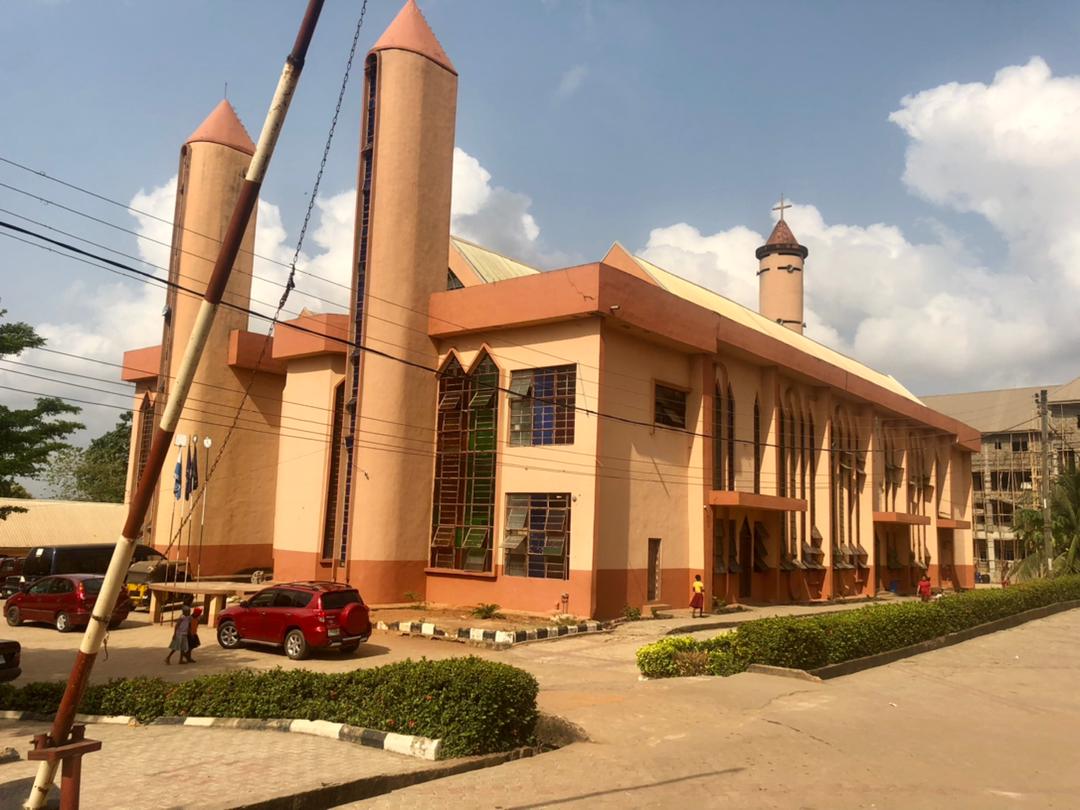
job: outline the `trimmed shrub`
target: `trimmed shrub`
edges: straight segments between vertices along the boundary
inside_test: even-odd
[[[317,673],[305,670],[233,671],[202,676],[174,684],[157,678],[118,679],[88,687],[79,711],[92,714],[131,715],[145,722],[163,716],[319,719],[386,731],[442,739],[446,756],[466,756],[507,750],[530,743],[537,718],[536,699],[539,686],[531,674],[512,666],[471,656],[437,661],[407,661],[344,673]],[[55,713],[64,689],[64,682],[36,682],[17,688],[4,684],[0,690],[0,708],[44,714]]]
[[[651,678],[674,677],[687,674],[701,674],[701,652],[706,656],[705,672],[725,676],[745,671],[752,662],[807,670],[906,647],[1040,607],[1065,601],[1080,600],[1080,575],[1035,581],[999,590],[976,590],[948,596],[931,603],[913,602],[876,606],[819,616],[769,618],[746,622],[730,633],[700,642],[688,637],[666,638],[638,649],[637,660],[641,674]]]

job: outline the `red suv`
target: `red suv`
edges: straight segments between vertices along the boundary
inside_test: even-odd
[[[217,636],[220,647],[234,649],[246,642],[281,646],[291,660],[305,659],[311,650],[331,648],[347,653],[355,651],[371,634],[369,611],[356,589],[340,583],[308,581],[276,585],[260,591],[251,598],[220,612],[217,621]]]
[[[40,578],[7,599],[5,606],[5,617],[9,625],[18,626],[24,622],[46,622],[54,625],[59,632],[67,632],[77,627],[85,627],[90,619],[91,612],[104,580],[102,576],[81,574],[68,574]],[[108,627],[115,628],[128,617],[134,606],[126,594],[121,593],[115,607]]]

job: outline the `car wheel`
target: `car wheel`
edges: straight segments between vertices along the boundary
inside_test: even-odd
[[[237,627],[233,621],[226,620],[220,623],[217,632],[217,637],[219,645],[223,648],[228,649],[236,649],[240,644],[240,638]]]
[[[12,606],[6,610],[6,620],[9,626],[17,627],[22,624],[22,620],[20,611],[18,607]]]
[[[359,642],[349,642],[341,645],[340,650],[343,655],[349,655],[357,651],[359,647]]]
[[[70,618],[66,613],[61,611],[56,615],[55,622],[55,626],[56,630],[62,633],[69,632],[72,628]]]
[[[297,629],[292,629],[286,634],[284,642],[284,648],[288,657],[293,660],[302,660],[308,657],[309,651],[308,645],[302,631]]]

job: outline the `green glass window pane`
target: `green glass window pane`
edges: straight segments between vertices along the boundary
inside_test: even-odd
[[[463,563],[463,569],[467,571],[484,571],[487,555],[485,550],[481,549],[471,549],[466,551]]]
[[[439,526],[436,530],[432,542],[432,546],[437,548],[446,547],[453,547],[455,536],[455,529],[451,526]]]
[[[471,549],[482,548],[487,538],[488,532],[487,528],[476,527],[466,529],[462,547]]]
[[[512,374],[509,391],[512,396],[519,397],[525,397],[529,396],[532,387],[533,379],[532,370],[521,372],[516,371]]]
[[[509,551],[524,551],[523,545],[528,541],[528,534],[524,531],[511,530],[506,533],[503,542],[503,547]]]
[[[527,506],[511,506],[508,511],[507,518],[507,528],[510,530],[521,530],[525,529],[528,512]]]

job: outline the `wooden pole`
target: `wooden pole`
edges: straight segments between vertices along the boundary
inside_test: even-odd
[[[148,459],[129,506],[128,516],[114,551],[52,726],[49,742],[53,746],[63,746],[68,740],[76,713],[130,564],[134,546],[141,532],[143,522],[171,446],[178,422],[246,230],[279,135],[284,123],[324,1],[309,0],[301,25],[282,72],[254,154],[250,162],[175,381],[175,385],[154,435]],[[42,761],[24,809],[35,810],[44,807],[49,790],[55,778],[58,762]]]

